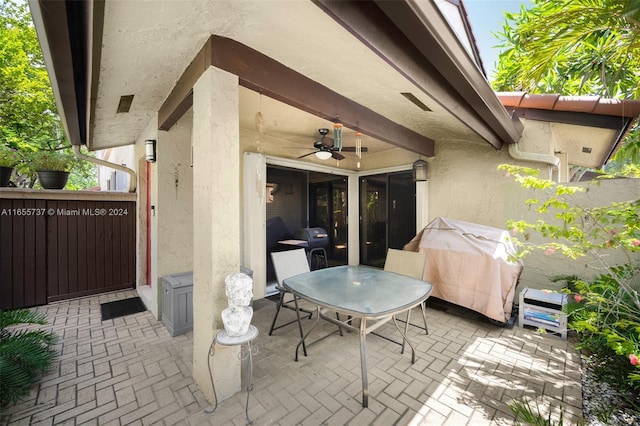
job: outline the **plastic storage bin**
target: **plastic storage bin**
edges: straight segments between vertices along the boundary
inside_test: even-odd
[[[162,322],[173,337],[193,330],[193,272],[185,272],[185,273],[163,276],[162,279],[163,295],[162,306]]]

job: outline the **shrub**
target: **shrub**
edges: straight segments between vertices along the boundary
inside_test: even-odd
[[[11,148],[5,145],[0,143],[0,167],[13,167],[21,161],[21,158],[17,150]]]
[[[56,354],[51,346],[55,341],[56,337],[54,333],[41,330],[32,330],[20,329],[15,326],[22,324],[46,324],[46,316],[24,309],[5,311],[0,310],[0,384],[0,408],[15,402],[21,397],[29,393],[32,386],[37,382],[39,375],[47,371],[52,364]]]
[[[538,170],[509,165],[502,165],[498,167],[524,187],[545,193],[544,199],[530,198],[526,203],[535,208],[541,217],[534,222],[519,220],[508,221],[508,226],[516,236],[513,240],[518,248],[517,257],[521,258],[535,251],[541,251],[546,254],[561,253],[569,259],[590,256],[601,273],[588,281],[572,277],[564,277],[568,284],[567,292],[572,293],[571,302],[567,306],[570,327],[578,332],[581,340],[580,347],[595,352],[612,353],[625,361],[629,369],[627,380],[630,386],[640,388],[640,301],[639,288],[640,266],[637,259],[640,249],[640,200],[614,203],[606,206],[587,208],[576,203],[572,196],[585,188],[561,185],[537,177]],[[627,263],[616,265],[609,264],[607,255],[614,250],[624,255]],[[627,170],[628,175],[640,176],[640,168],[631,165]],[[539,244],[531,242],[531,232],[541,236],[545,239]]]

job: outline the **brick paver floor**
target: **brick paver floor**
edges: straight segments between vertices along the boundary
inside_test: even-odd
[[[427,309],[430,335],[416,327],[410,327],[409,336],[417,351],[416,364],[410,364],[410,350],[401,355],[398,345],[376,336],[367,336],[370,398],[368,408],[361,408],[361,384],[358,337],[355,333],[336,334],[310,347],[309,356],[294,363],[294,349],[297,342],[295,326],[284,327],[268,337],[268,331],[275,308],[275,302],[266,299],[255,302],[253,322],[261,332],[254,343],[254,388],[250,395],[249,413],[255,425],[507,425],[516,423],[508,404],[525,395],[545,414],[559,415],[561,409],[568,424],[576,424],[581,416],[581,365],[572,342],[528,329],[504,328],[433,309]],[[208,414],[203,411],[211,406],[192,379],[192,333],[171,338],[164,325],[147,312],[101,321],[100,303],[135,296],[135,291],[125,291],[51,304],[37,309],[46,313],[60,338],[57,347],[60,355],[52,372],[47,374],[28,396],[2,413],[2,424],[17,425],[246,425],[244,391],[220,403],[215,413]],[[380,334],[395,338],[397,333],[390,323],[380,329]],[[311,337],[332,329],[330,324],[321,324]],[[417,310],[413,316],[419,324],[422,316]],[[283,311],[282,315],[293,317],[293,312]]]

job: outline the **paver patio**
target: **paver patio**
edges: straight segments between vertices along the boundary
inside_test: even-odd
[[[361,408],[361,383],[358,339],[356,334],[334,335],[309,348],[309,356],[296,363],[293,359],[297,339],[294,325],[267,335],[275,307],[275,302],[265,299],[255,302],[253,324],[261,331],[254,343],[254,387],[250,397],[249,414],[255,425],[505,425],[516,422],[507,404],[522,396],[536,398],[543,413],[564,411],[564,421],[574,425],[581,416],[581,364],[572,342],[550,335],[542,335],[530,329],[504,328],[433,309],[427,309],[430,335],[410,326],[409,336],[417,350],[416,364],[410,364],[410,351],[400,355],[400,346],[370,334],[367,339],[370,396],[368,409]],[[48,314],[52,328],[60,337],[57,347],[60,354],[53,371],[45,376],[26,398],[2,412],[2,423],[10,425],[205,425],[246,424],[244,391],[220,403],[215,413],[207,414],[203,411],[211,406],[191,377],[192,333],[171,338],[165,327],[146,312],[101,322],[100,303],[135,296],[135,291],[124,291],[51,304],[37,309]],[[397,334],[392,324],[386,324],[379,333],[395,338]],[[321,324],[313,336],[334,328],[328,324]],[[416,310],[412,317],[421,321],[421,314]],[[295,314],[283,310],[283,316]]]

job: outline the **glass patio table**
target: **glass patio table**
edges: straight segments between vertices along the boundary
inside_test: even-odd
[[[305,333],[296,347],[295,359],[297,362],[299,349],[302,344],[306,356],[306,348],[305,341],[321,318],[339,326],[340,331],[345,328],[359,333],[362,382],[362,407],[368,407],[368,383],[366,361],[366,335],[374,331],[391,319],[403,340],[408,343],[412,351],[411,363],[415,363],[415,349],[395,320],[395,316],[423,303],[431,293],[433,285],[421,280],[375,268],[362,266],[340,266],[313,271],[284,279],[283,286],[293,294],[316,305],[318,314],[312,327]],[[347,315],[346,321],[328,315],[329,312]],[[355,320],[359,320],[359,324],[354,326]],[[326,336],[315,341],[323,340]]]

